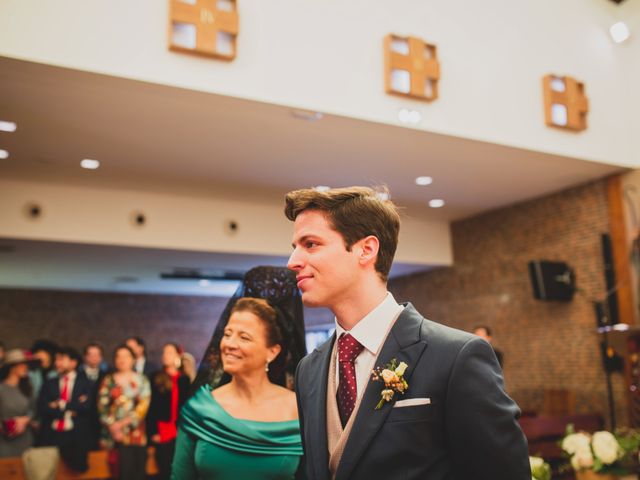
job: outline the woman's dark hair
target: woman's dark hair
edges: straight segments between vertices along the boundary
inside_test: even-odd
[[[164,367],[153,376],[153,382],[159,392],[164,393],[169,391],[172,389],[173,383],[172,379],[166,371],[166,366],[162,365]],[[183,351],[181,347],[177,343],[173,342],[168,342],[163,345],[163,351],[168,345],[174,348],[179,357]],[[178,368],[179,375],[184,375],[184,369],[183,371],[182,363]]]
[[[33,389],[33,387],[29,377],[25,375],[25,377],[19,379],[18,387],[22,394],[29,399],[32,397]]]
[[[143,355],[147,356],[146,355],[147,351],[146,349],[146,345],[144,341],[141,337],[137,336],[132,336],[127,339],[128,340],[134,340],[143,350]]]
[[[248,311],[257,316],[262,322],[266,329],[267,335],[267,346],[272,346],[276,344],[282,345],[282,335],[281,330],[277,322],[277,311],[266,300],[257,298],[243,297],[238,300],[231,311],[231,315],[238,312]]]
[[[283,340],[282,331],[278,323],[278,313],[277,309],[264,299],[248,297],[244,297],[237,300],[231,311],[231,317],[234,313],[241,312],[250,312],[260,319],[266,330],[266,334],[267,346],[280,345],[281,351],[269,365],[269,379],[276,378],[282,376],[285,360],[287,357],[286,347]]]
[[[32,384],[28,376],[19,379],[18,388],[22,394],[26,397],[30,399],[32,395],[33,391]],[[15,366],[20,363],[12,365],[6,365],[0,368],[0,382],[4,382],[4,381],[8,376],[11,370]]]
[[[136,359],[135,355],[133,351],[130,347],[125,344],[120,344],[114,349],[113,356],[113,360],[115,365],[115,359],[118,351],[120,350],[124,350],[128,351],[132,358],[135,363]]]

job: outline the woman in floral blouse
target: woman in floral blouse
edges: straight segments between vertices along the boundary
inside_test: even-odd
[[[102,446],[110,450],[109,458],[114,477],[129,480],[144,479],[146,466],[147,455],[146,450],[147,438],[145,430],[145,418],[149,406],[151,393],[148,379],[134,371],[135,356],[128,346],[122,345],[116,348],[114,355],[115,372],[105,376],[98,393],[98,407],[101,423],[103,427],[101,442]]]

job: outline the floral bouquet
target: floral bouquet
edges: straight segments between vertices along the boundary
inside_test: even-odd
[[[600,431],[593,434],[582,432],[575,432],[572,424],[568,424],[565,436],[561,442],[561,448],[569,456],[571,465],[575,471],[590,470],[596,473],[619,475],[625,475],[633,472],[634,467],[640,442],[640,433],[633,431],[620,431],[615,434],[607,431]]]
[[[530,457],[529,458],[532,476],[532,480],[551,480],[551,469],[549,464],[544,461],[541,457]]]

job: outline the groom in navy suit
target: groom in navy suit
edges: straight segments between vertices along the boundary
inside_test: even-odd
[[[387,290],[387,279],[398,241],[400,218],[393,203],[370,188],[353,187],[319,192],[313,189],[297,190],[286,195],[285,214],[294,223],[293,252],[287,265],[295,272],[305,305],[332,309],[336,320],[336,334],[302,360],[296,373],[296,388],[307,475],[310,480],[387,478],[433,480],[531,480],[526,440],[517,422],[520,410],[504,390],[502,373],[491,346],[479,337],[435,323],[422,317],[410,303],[399,305]],[[374,380],[371,375],[373,368],[382,373]]]

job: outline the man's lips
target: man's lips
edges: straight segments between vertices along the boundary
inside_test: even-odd
[[[302,283],[306,280],[312,278],[312,276],[310,275],[299,275],[296,277],[298,289],[299,288],[300,288]]]

